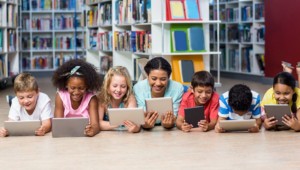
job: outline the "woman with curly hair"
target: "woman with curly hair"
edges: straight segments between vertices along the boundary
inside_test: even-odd
[[[55,118],[72,117],[85,117],[90,119],[90,124],[86,126],[85,131],[86,136],[94,136],[100,131],[99,127],[98,114],[97,110],[98,106],[98,102],[95,93],[101,86],[100,79],[99,75],[98,75],[94,66],[82,60],[78,59],[74,59],[69,61],[65,63],[56,70],[52,78],[53,85],[58,89],[55,99],[55,107],[54,116]]]

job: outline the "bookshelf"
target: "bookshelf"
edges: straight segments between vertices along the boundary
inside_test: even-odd
[[[18,1],[16,0],[1,0],[0,3],[0,87],[5,87],[8,81],[17,74],[19,73],[19,58],[18,49],[19,51],[18,44],[18,30]]]
[[[264,0],[220,0],[219,5],[216,2],[212,1],[210,5],[210,18],[213,19],[219,17],[221,21],[219,26],[220,34],[220,42],[217,46],[216,39],[216,26],[210,26],[211,43],[210,45],[212,49],[219,48],[221,52],[220,61],[220,71],[224,72],[245,74],[263,76],[264,74],[264,65],[265,43],[265,34],[264,11]],[[217,70],[217,57],[212,54],[211,66],[212,70]],[[217,8],[219,8],[219,16],[216,15]]]
[[[82,0],[68,0],[64,1],[58,0],[22,0],[21,13],[21,31],[20,38],[21,42],[20,49],[20,61],[21,65],[20,67],[22,71],[36,72],[45,71],[53,71],[64,62],[73,58],[85,58],[85,34],[84,25],[83,2]]]
[[[170,63],[172,65],[172,57],[176,58],[181,57],[183,60],[185,56],[190,57],[201,57],[204,64],[203,69],[210,71],[210,55],[215,54],[217,57],[220,53],[218,49],[210,50],[209,25],[217,25],[221,22],[216,19],[212,21],[209,17],[209,0],[196,0],[196,6],[199,6],[199,14],[202,19],[191,19],[193,15],[188,19],[174,20],[169,19],[167,10],[170,10],[169,0],[112,0],[87,3],[92,9],[96,5],[99,9],[99,4],[104,3],[112,3],[112,20],[111,25],[103,27],[104,26],[88,26],[88,29],[96,29],[99,35],[99,32],[112,31],[112,50],[106,51],[99,49],[93,50],[91,46],[87,51],[87,61],[94,63],[101,71],[101,63],[100,59],[102,55],[112,55],[113,65],[121,65],[127,67],[132,78],[132,80],[138,81],[143,73],[142,66],[146,60],[158,56],[162,56],[167,59]],[[183,51],[174,50],[173,47],[174,39],[173,35],[175,31],[183,31],[187,37],[189,34],[190,27],[194,27],[201,28],[203,35],[203,42],[204,49],[200,50],[197,50],[189,48]],[[217,84],[221,84],[220,79],[218,74]],[[172,66],[173,70],[178,70],[177,66]],[[187,38],[187,46],[191,47]],[[97,45],[102,42],[98,42],[93,46],[99,46]],[[89,36],[91,40],[93,36]],[[185,2],[182,0],[181,3]]]

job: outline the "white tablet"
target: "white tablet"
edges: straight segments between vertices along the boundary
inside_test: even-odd
[[[144,124],[145,120],[144,119],[144,112],[143,108],[108,108],[108,113],[110,125],[123,125],[124,123],[124,121],[128,120],[138,125]]]
[[[248,131],[248,129],[254,126],[255,126],[256,121],[254,120],[256,119],[250,119],[248,120],[220,120],[219,122],[219,126],[223,129],[227,131]]]
[[[85,136],[84,131],[89,122],[89,118],[77,117],[75,118],[53,118],[52,121],[52,137],[83,137]]]
[[[39,120],[30,120],[26,121],[5,121],[4,123],[4,127],[8,132],[10,137],[11,136],[33,136],[35,135],[35,131],[39,129],[41,125],[41,121]]]
[[[173,111],[173,102],[171,97],[162,97],[160,98],[150,98],[145,100],[146,104],[146,111],[148,112],[153,111],[157,111],[159,115],[157,121],[159,121],[161,120],[161,116],[167,112],[170,111],[174,112]]]
[[[277,124],[275,125],[285,125],[282,121],[282,117],[285,115],[291,115],[291,111],[290,107],[286,104],[266,104],[268,105],[264,105],[265,112],[267,117],[270,118],[268,117],[272,117],[274,116],[276,120],[278,120]]]

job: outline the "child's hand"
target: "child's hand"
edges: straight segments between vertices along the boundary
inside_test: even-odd
[[[298,131],[300,130],[300,125],[298,121],[294,116],[295,115],[291,114],[293,116],[284,115],[284,117],[282,117],[282,122],[286,125],[293,129],[293,130]]]
[[[218,133],[222,133],[226,132],[224,129],[219,126],[219,123],[217,123],[215,127],[215,132]]]
[[[163,127],[168,128],[169,128],[173,127],[176,120],[176,118],[172,112],[170,111],[168,112],[162,116],[162,123]]]
[[[8,132],[3,126],[0,130],[0,137],[4,137],[8,136]]]
[[[198,122],[198,125],[201,130],[201,131],[205,132],[208,131],[208,122],[205,120],[200,120],[200,122]]]
[[[124,121],[124,124],[128,131],[128,132],[135,133],[136,133],[140,131],[140,126],[139,126],[132,122],[127,120],[128,121]]]
[[[181,127],[181,128],[183,132],[190,132],[190,130],[194,127],[192,125],[185,122],[185,119]]]
[[[95,133],[93,128],[92,128],[91,124],[88,124],[85,128],[84,134],[87,136],[91,137],[94,136],[94,132]]]
[[[276,117],[269,117],[271,118],[266,118],[264,121],[264,127],[267,129],[271,129],[269,128],[275,127],[276,123],[279,121],[274,118]]]
[[[145,125],[144,123],[143,127],[149,129],[154,127],[156,120],[158,117],[158,113],[156,112],[147,112],[149,113],[145,113]]]
[[[259,128],[257,124],[254,125],[254,126],[248,129],[248,132],[255,133],[259,132]]]
[[[35,135],[38,136],[44,136],[46,132],[44,128],[43,127],[42,125],[38,130],[35,131]]]

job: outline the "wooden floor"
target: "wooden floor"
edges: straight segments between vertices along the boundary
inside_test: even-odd
[[[165,130],[160,127],[157,127],[151,131],[143,131],[137,134],[131,134],[122,131],[102,132],[95,137],[71,138],[52,138],[51,133],[43,137],[14,137],[0,138],[0,169],[107,169],[211,169],[299,169],[300,152],[298,150],[300,147],[300,133],[296,133],[292,131],[274,132],[261,130],[261,132],[253,134],[244,132],[234,133],[218,134],[212,131],[204,133],[184,133],[176,129],[169,131]],[[232,85],[236,83],[243,83],[262,94],[271,85],[264,85],[259,83],[234,80],[228,79],[221,79],[223,86],[216,90],[220,93],[225,91]],[[9,94],[13,94],[12,87],[0,90],[0,126],[3,126],[3,121],[7,119],[7,115],[9,107],[5,100],[5,95]],[[38,80],[42,91],[48,93],[51,99],[54,99],[55,89],[51,85],[50,78],[43,78]]]

